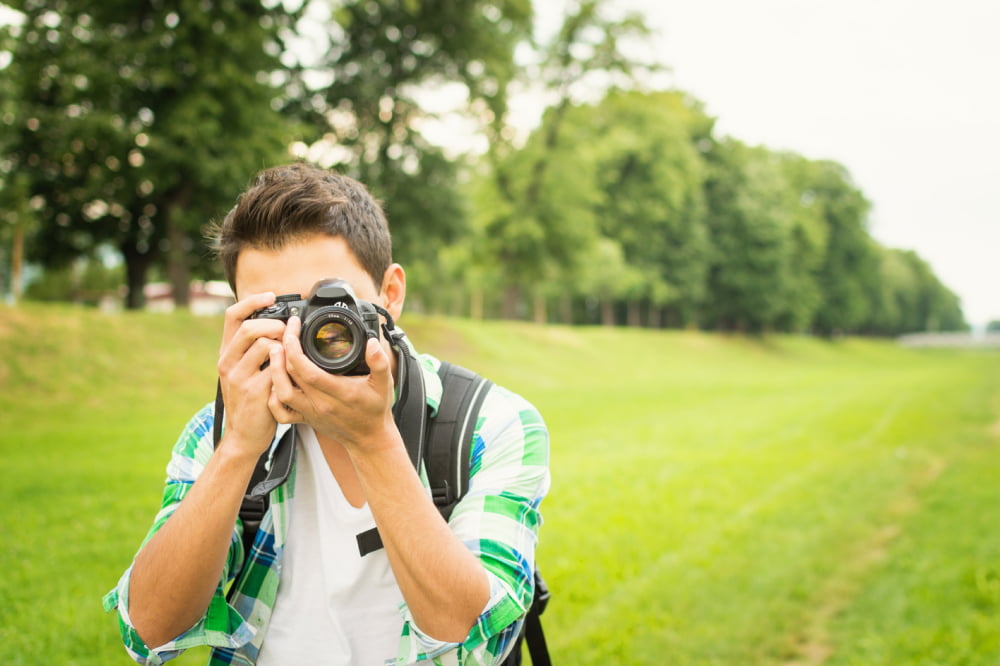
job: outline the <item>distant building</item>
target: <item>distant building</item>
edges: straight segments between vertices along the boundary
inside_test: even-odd
[[[904,335],[899,338],[899,343],[905,347],[970,348],[1000,348],[1000,333],[994,332],[979,333],[965,332],[955,333],[921,333]]]
[[[228,284],[223,281],[192,281],[189,286],[189,294],[190,310],[194,315],[209,316],[221,314],[234,302],[234,295]],[[171,284],[159,282],[145,285],[144,292],[147,310],[155,312],[172,312],[175,307]]]

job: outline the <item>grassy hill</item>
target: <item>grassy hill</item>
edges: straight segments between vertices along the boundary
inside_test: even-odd
[[[545,417],[552,435],[553,490],[542,506],[545,517],[539,559],[554,596],[543,623],[557,664],[997,664],[1000,649],[1000,352],[902,349],[890,342],[849,339],[831,342],[791,336],[756,339],[689,332],[553,327],[406,316],[402,323],[419,349],[471,367],[533,400]],[[130,313],[111,315],[69,307],[0,307],[0,506],[0,664],[126,664],[113,619],[101,612],[100,598],[127,566],[156,509],[168,451],[190,414],[213,397],[220,319]],[[199,654],[180,661],[199,664]]]

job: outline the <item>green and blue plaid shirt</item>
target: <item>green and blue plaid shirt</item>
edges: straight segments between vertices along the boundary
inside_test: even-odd
[[[490,578],[491,599],[463,643],[443,643],[423,634],[404,605],[399,608],[404,620],[396,665],[424,662],[443,665],[494,664],[510,650],[532,599],[535,548],[541,519],[538,506],[549,488],[549,446],[547,430],[538,411],[523,398],[494,385],[483,404],[472,440],[469,490],[448,519],[451,529],[482,562]],[[287,482],[271,492],[269,508],[247,558],[241,542],[242,526],[237,520],[223,576],[204,616],[184,634],[154,650],[142,643],[127,614],[130,567],[104,599],[105,610],[117,609],[122,638],[128,654],[140,664],[159,664],[190,647],[205,645],[213,647],[209,665],[254,664],[265,635],[277,592],[289,515],[294,509],[295,469]],[[213,433],[214,405],[208,405],[190,420],[173,449],[160,510],[143,544],[163,525],[189,491],[214,451]],[[423,372],[428,406],[435,411],[440,401],[443,387],[437,374],[438,360],[422,354],[419,360]],[[281,426],[275,436],[275,444],[289,426]],[[226,591],[235,584],[228,600]],[[427,487],[424,470],[420,475]]]

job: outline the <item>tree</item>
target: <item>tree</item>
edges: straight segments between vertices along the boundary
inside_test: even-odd
[[[36,226],[35,210],[40,204],[39,200],[30,198],[28,194],[28,180],[25,174],[9,174],[0,183],[0,235],[5,250],[9,238],[9,275],[8,280],[10,301],[17,302],[22,297],[24,289],[24,273],[25,239],[29,231]],[[8,292],[7,288],[0,288],[0,293]],[[4,256],[5,252],[0,251],[0,257]],[[0,276],[1,285],[4,277]]]
[[[205,223],[225,206],[253,171],[283,155],[293,129],[279,115],[281,92],[272,82],[272,75],[280,69],[281,35],[292,27],[295,16],[252,0],[205,4],[194,0],[166,0],[138,4],[122,0],[94,0],[72,3],[61,0],[24,0],[13,5],[26,16],[21,27],[7,28],[13,38],[12,61],[6,73],[7,85],[18,92],[18,102],[4,120],[14,137],[4,148],[3,170],[29,174],[31,194],[44,202],[37,212],[41,223],[31,248],[34,257],[47,265],[58,266],[104,242],[113,242],[121,250],[126,266],[129,308],[142,306],[142,290],[150,265],[166,260],[178,303],[186,303],[189,272],[203,253],[195,252]]]
[[[428,0],[390,0],[382,3],[353,0],[337,4],[328,21],[331,36],[326,54],[311,66],[312,78],[319,81],[305,97],[323,137],[308,149],[309,158],[359,178],[384,202],[393,235],[394,252],[409,265],[421,267],[413,275],[438,276],[437,249],[461,237],[466,231],[469,213],[458,187],[460,166],[424,136],[421,128],[435,116],[421,104],[429,90],[440,91],[451,83],[463,87],[469,104],[484,106],[501,98],[507,89],[504,81],[512,75],[514,49],[530,32],[532,9],[530,0],[474,0],[460,4]],[[429,291],[438,281],[429,276],[424,284],[413,282],[415,294]]]
[[[557,151],[548,147],[543,129],[533,133],[524,147],[509,157],[505,165],[510,171],[507,184],[526,196],[536,178],[540,178],[538,195],[530,203],[524,199],[511,200],[495,190],[495,181],[490,180],[489,191],[498,195],[492,207],[482,208],[485,246],[482,255],[498,266],[503,292],[503,317],[519,318],[527,296],[534,301],[533,318],[540,322],[547,320],[547,299],[571,283],[579,268],[588,266],[587,259],[599,237],[598,214],[602,196],[597,178],[599,153],[591,147],[575,154],[564,149],[566,145],[581,146],[573,137]],[[541,158],[547,162],[547,168],[539,175],[532,170]]]
[[[758,332],[776,327],[781,315],[790,309],[789,299],[792,281],[792,215],[789,204],[789,184],[785,178],[779,156],[762,147],[751,148],[734,139],[726,139],[718,144],[710,157],[711,175],[706,185],[710,213],[708,217],[713,253],[709,280],[710,300],[708,321],[720,328]]]
[[[917,313],[920,286],[918,277],[914,271],[914,264],[908,256],[900,250],[878,247],[880,277],[876,290],[872,296],[872,307],[868,325],[869,332],[893,335],[923,330],[923,326]]]
[[[656,68],[625,54],[621,47],[624,41],[645,39],[649,34],[639,14],[629,14],[621,19],[606,18],[604,3],[599,0],[584,0],[570,5],[560,29],[541,49],[540,62],[531,76],[553,100],[528,146],[516,151],[513,145],[514,133],[509,126],[505,108],[500,103],[506,95],[495,97],[488,113],[490,145],[489,153],[491,186],[496,190],[495,200],[501,202],[484,221],[489,254],[500,264],[506,289],[504,315],[515,317],[523,290],[548,282],[572,269],[592,248],[586,239],[596,239],[584,219],[570,229],[559,223],[567,219],[565,212],[552,205],[551,188],[558,184],[571,186],[578,177],[575,172],[568,174],[568,181],[553,175],[553,156],[557,151],[565,117],[585,87],[607,89],[616,83],[632,84],[637,74]],[[536,314],[541,309],[536,302]]]
[[[812,161],[812,169],[808,184],[813,204],[827,227],[825,255],[817,275],[822,300],[814,321],[817,330],[824,335],[855,332],[861,328],[870,314],[869,296],[878,277],[877,257],[867,229],[867,215],[870,205],[862,193],[853,183],[845,167],[831,161]]]
[[[619,272],[622,282],[611,286],[612,295],[626,304],[626,319],[631,326],[641,324],[641,308],[647,307],[650,325],[659,326],[670,320],[675,324],[695,324],[705,300],[709,245],[704,194],[705,166],[701,151],[711,145],[712,121],[696,101],[679,92],[652,93],[612,91],[599,105],[576,108],[567,117],[566,125],[585,124],[587,132],[568,141],[561,155],[570,163],[590,144],[597,150],[596,179],[601,198],[596,213],[601,236],[620,245],[628,272]]]
[[[0,268],[0,294],[15,302],[20,298],[23,290],[23,274],[25,237],[34,220],[30,206],[26,175],[13,173],[9,161],[0,157]],[[17,91],[8,72],[13,49],[16,43],[14,36],[16,25],[0,25],[0,126],[11,124],[18,104]],[[12,139],[11,132],[0,131],[0,156],[8,154]]]
[[[896,257],[908,269],[910,280],[906,290],[899,290],[896,295],[900,307],[902,327],[897,331],[878,331],[887,334],[930,331],[928,332],[968,330],[968,326],[964,320],[958,298],[939,281],[929,264],[914,251],[890,250],[890,254]]]
[[[812,161],[794,153],[784,152],[777,154],[787,181],[786,198],[782,207],[787,211],[790,237],[787,280],[784,287],[785,305],[775,324],[779,330],[802,332],[810,330],[822,302],[822,288],[820,282],[820,271],[826,256],[829,229],[823,216],[823,209],[817,202],[811,179],[815,165]]]
[[[956,296],[940,283],[929,265],[913,251],[878,247],[880,262],[878,288],[872,299],[872,309],[866,327],[866,332],[881,335],[893,335],[929,331],[955,331],[968,329]]]

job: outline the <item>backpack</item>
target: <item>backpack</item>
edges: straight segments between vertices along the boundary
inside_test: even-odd
[[[420,368],[403,341],[393,335],[399,361],[399,388],[393,415],[415,467],[423,460],[435,505],[446,521],[468,489],[471,439],[482,402],[493,385],[491,381],[461,366],[442,362],[438,371],[443,390],[437,413],[432,419],[428,413]],[[245,553],[249,553],[261,521],[268,509],[269,491],[283,483],[291,470],[295,427],[280,441],[274,454],[270,472],[265,467],[270,451],[265,451],[258,460],[242,502],[239,515],[244,525],[243,544]],[[534,574],[534,593],[532,602],[514,646],[500,666],[519,666],[522,662],[522,644],[527,644],[533,666],[551,666],[540,618],[549,600],[549,591],[536,566]],[[376,527],[356,536],[361,556],[383,547]],[[220,384],[217,392],[213,442],[217,446],[221,436],[223,407]]]

